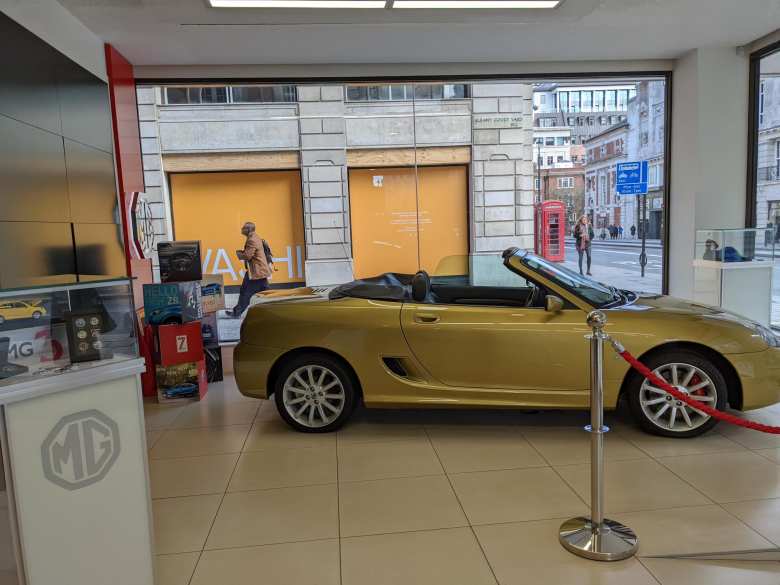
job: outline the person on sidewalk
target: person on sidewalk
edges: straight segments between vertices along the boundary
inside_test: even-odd
[[[245,272],[241,287],[238,301],[231,313],[234,318],[239,318],[248,307],[252,297],[256,294],[268,288],[268,280],[273,270],[272,257],[270,253],[270,249],[266,243],[256,232],[256,225],[252,222],[246,222],[242,227],[241,232],[246,238],[244,249],[237,251],[237,257],[245,263]]]
[[[635,238],[636,232],[636,227],[637,226],[633,225],[630,227],[630,231],[632,239]]]
[[[594,237],[594,232],[587,215],[582,215],[575,228],[574,233],[579,262],[579,272],[583,275],[583,255],[587,255],[587,275],[591,276],[591,243]]]
[[[623,235],[624,229],[621,224],[621,226],[618,226],[618,239],[623,239]]]

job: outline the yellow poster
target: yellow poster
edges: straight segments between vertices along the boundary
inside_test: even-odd
[[[258,235],[268,242],[273,252],[275,269],[270,285],[304,282],[305,247],[300,176],[299,171],[264,171],[260,172],[217,172],[172,174],[170,179],[175,238],[181,240],[200,240],[204,274],[222,274],[226,285],[240,285],[244,274],[244,264],[236,258],[236,250],[243,248],[245,239],[240,232],[243,224],[248,221],[255,222]]]

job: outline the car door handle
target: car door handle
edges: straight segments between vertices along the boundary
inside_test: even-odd
[[[441,318],[437,315],[429,313],[417,313],[414,317],[415,322],[423,324],[430,324],[437,323]]]

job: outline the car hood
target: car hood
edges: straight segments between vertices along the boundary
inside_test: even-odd
[[[709,305],[675,297],[648,293],[635,293],[639,296],[635,301],[624,306],[614,309],[620,311],[650,311],[718,319],[731,321],[748,326],[754,325],[754,321],[746,317],[719,307]]]

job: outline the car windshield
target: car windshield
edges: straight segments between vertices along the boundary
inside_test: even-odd
[[[622,304],[627,301],[627,295],[615,287],[605,285],[562,266],[522,250],[517,250],[513,255],[525,266],[598,308],[605,308]]]

